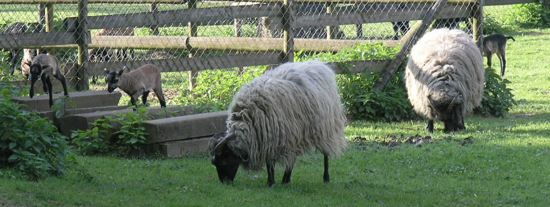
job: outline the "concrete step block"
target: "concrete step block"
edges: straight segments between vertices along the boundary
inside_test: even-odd
[[[132,108],[124,108],[126,109],[111,110],[101,111],[97,111],[86,113],[79,113],[70,115],[63,117],[58,120],[58,127],[62,134],[69,135],[76,130],[82,130],[91,128],[93,122],[99,119],[109,116],[115,116],[124,114],[132,112]],[[165,109],[158,107],[148,107],[148,116],[153,119],[168,116],[179,116],[194,113],[194,107],[190,106],[169,106]]]
[[[158,144],[157,148],[159,153],[164,156],[171,158],[179,158],[187,155],[201,154],[209,152],[208,151],[209,144],[210,140],[210,136],[205,138],[193,139],[188,140],[176,141]]]
[[[68,108],[87,108],[107,106],[117,106],[121,96],[119,92],[108,93],[107,91],[85,91],[81,92],[69,92],[70,101],[68,104]],[[32,98],[28,97],[17,97],[13,98],[14,101],[22,105],[27,110],[40,112],[49,111],[50,109],[49,102],[49,98],[47,94],[44,95],[36,96]],[[58,93],[53,96],[54,100],[63,96],[63,93]]]
[[[228,112],[223,111],[217,112],[205,113],[181,116],[147,121],[145,123],[146,130],[149,135],[149,143],[159,143],[172,141],[176,141],[201,137],[207,137],[219,133],[224,132],[226,126],[225,124]]]

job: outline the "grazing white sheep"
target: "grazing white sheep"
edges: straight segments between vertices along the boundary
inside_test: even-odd
[[[105,68],[105,73],[107,77],[108,88],[108,92],[113,92],[117,88],[119,88],[126,93],[131,97],[131,103],[135,106],[139,96],[142,96],[142,101],[145,106],[147,102],[147,97],[151,90],[154,92],[159,100],[161,107],[166,107],[166,104],[162,89],[161,73],[161,69],[154,65],[150,64],[147,64],[129,72],[124,72],[125,68],[118,71],[110,71]]]
[[[482,62],[483,58],[479,49],[469,35],[460,30],[452,30],[445,28],[434,30],[424,35],[411,50],[410,57],[406,69],[405,78],[408,97],[416,112],[429,120],[427,128],[430,132],[433,132],[433,120],[440,120],[444,122],[446,132],[455,131],[465,129],[464,122],[464,116],[469,113],[476,107],[480,105],[483,94],[484,84],[484,71]]]
[[[232,182],[241,163],[246,169],[259,170],[266,166],[268,174],[268,185],[272,186],[274,182],[274,163],[279,163],[286,169],[281,183],[289,183],[296,157],[313,148],[318,149],[324,156],[324,181],[329,183],[328,158],[340,155],[347,145],[344,135],[344,129],[346,120],[335,79],[335,74],[326,64],[316,61],[301,63],[287,63],[267,72],[242,88],[234,97],[229,109],[229,116],[227,123],[226,135],[218,139],[214,138],[212,143],[213,163],[217,169],[220,182]]]

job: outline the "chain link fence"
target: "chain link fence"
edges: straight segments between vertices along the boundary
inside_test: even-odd
[[[192,79],[201,70],[212,69],[235,68],[258,65],[271,65],[293,60],[293,54],[298,51],[319,52],[336,52],[344,48],[359,44],[370,44],[380,42],[392,46],[400,45],[414,25],[422,19],[436,1],[402,0],[332,0],[328,1],[314,0],[255,0],[245,1],[141,0],[132,1],[124,0],[101,1],[97,0],[79,1],[64,0],[40,1],[44,4],[34,4],[21,0],[0,0],[0,32],[10,37],[0,41],[0,47],[4,48],[2,63],[3,68],[19,68],[24,48],[35,48],[55,54],[61,61],[69,79],[76,83],[81,78],[100,77],[104,69],[134,68],[146,63],[158,64],[165,72],[174,72],[173,76],[183,84]],[[432,27],[446,27],[463,29],[471,34],[481,28],[473,28],[472,17],[480,11],[479,0],[451,0],[440,12]],[[32,33],[49,36],[24,36]],[[87,16],[79,18],[79,14]]]

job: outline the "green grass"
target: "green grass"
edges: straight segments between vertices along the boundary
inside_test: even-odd
[[[393,135],[398,137],[419,134],[426,137],[425,121],[410,121],[389,123],[352,121],[346,129],[346,135],[351,141],[356,137],[364,137],[366,142],[353,142],[342,157],[331,161],[331,184],[322,183],[322,156],[315,151],[300,157],[295,167],[291,184],[286,186],[278,184],[271,188],[267,188],[265,171],[255,172],[239,171],[234,185],[223,185],[218,182],[215,170],[206,154],[179,159],[128,159],[108,157],[77,157],[79,165],[73,167],[66,176],[49,178],[38,182],[31,182],[20,179],[18,174],[10,170],[0,170],[0,204],[31,206],[548,206],[550,200],[550,78],[548,74],[550,47],[550,29],[539,30],[531,29],[507,34],[514,36],[517,41],[508,43],[508,61],[507,78],[518,103],[505,118],[471,117],[466,120],[467,131],[451,134],[440,133],[441,123],[436,124],[437,132],[432,135],[434,142],[417,147],[406,143],[393,148],[382,144]],[[176,90],[186,83],[187,73],[163,73],[163,83],[167,89]],[[282,179],[282,169],[276,169],[277,183]],[[461,146],[464,138],[471,138],[474,143]],[[100,79],[100,84],[92,86],[98,89],[106,88]],[[494,67],[499,68],[497,57],[493,57]],[[502,12],[499,8],[487,12]],[[349,33],[353,33],[353,27],[349,27]]]
[[[469,117],[466,121],[467,131],[453,134],[444,134],[439,131],[433,134],[434,142],[417,147],[405,143],[393,148],[380,144],[390,136],[429,135],[424,131],[425,121],[412,121],[389,123],[353,121],[346,129],[346,134],[349,139],[360,136],[366,138],[365,142],[353,143],[342,157],[331,161],[331,184],[322,184],[322,157],[319,153],[313,152],[301,157],[296,165],[291,184],[286,186],[278,184],[271,188],[266,187],[266,173],[239,171],[234,185],[223,185],[218,182],[215,170],[206,155],[187,157],[183,159],[129,159],[106,157],[78,157],[80,170],[72,170],[64,177],[50,178],[37,182],[19,180],[14,172],[0,169],[0,200],[7,200],[18,205],[33,206],[235,206],[411,206],[547,206],[550,201],[550,120],[549,76],[546,69],[550,67],[550,60],[545,56],[550,53],[550,29],[540,30],[528,30],[514,34],[517,41],[509,43],[508,58],[509,63],[507,77],[519,103],[506,118]],[[472,138],[474,143],[462,146],[461,142],[466,138]],[[277,168],[276,178],[279,183],[283,171]],[[442,128],[439,122],[436,128]]]

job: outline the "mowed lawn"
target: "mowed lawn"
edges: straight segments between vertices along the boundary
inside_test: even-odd
[[[109,157],[76,157],[79,165],[71,169],[66,176],[49,178],[38,182],[33,182],[15,178],[14,172],[0,169],[0,205],[13,206],[548,206],[550,202],[550,60],[550,29],[540,30],[529,30],[513,34],[517,41],[509,43],[507,76],[518,103],[505,118],[470,117],[466,121],[467,131],[447,135],[441,132],[441,123],[436,124],[437,132],[431,135],[433,140],[420,146],[410,144],[386,145],[394,136],[400,140],[413,135],[427,136],[424,121],[411,121],[391,123],[352,121],[347,128],[346,135],[351,140],[364,140],[359,142],[352,142],[344,155],[338,159],[331,160],[331,184],[322,183],[322,155],[316,152],[302,156],[296,165],[290,185],[281,185],[282,169],[276,169],[277,186],[267,188],[265,171],[249,172],[240,170],[233,185],[224,185],[220,183],[207,155],[188,157],[180,159],[128,159]]]

